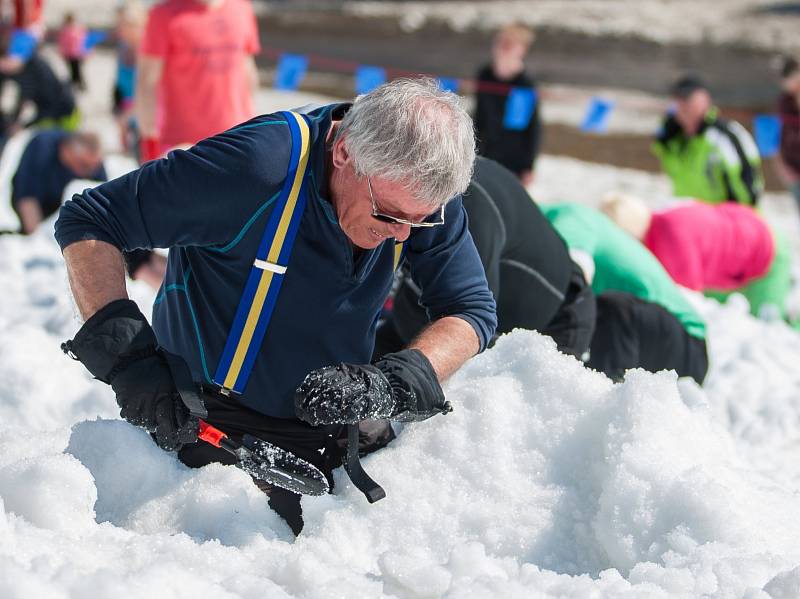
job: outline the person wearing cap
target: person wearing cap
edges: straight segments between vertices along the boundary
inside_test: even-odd
[[[653,372],[667,369],[675,370],[679,376],[689,376],[701,385],[708,369],[705,323],[661,265],[655,256],[601,212],[585,205],[565,203],[541,205],[541,210],[564,240],[574,261],[581,266],[596,296],[597,317],[587,365],[615,380],[621,380],[628,369],[641,368]]]
[[[694,201],[685,202],[667,209],[654,212],[639,198],[622,194],[609,194],[602,201],[600,209],[617,224],[641,242],[656,256],[673,279],[686,288],[702,292],[717,299],[723,299],[737,291],[748,299],[752,314],[767,316],[770,312],[785,317],[785,300],[791,288],[791,266],[790,249],[785,239],[771,230],[762,217],[752,208],[733,203],[710,205]]]
[[[784,61],[782,69],[782,92],[778,101],[778,110],[781,120],[781,133],[780,150],[778,154],[778,166],[781,177],[797,202],[798,208],[800,208],[800,65],[797,60],[788,56]]]
[[[233,463],[225,451],[197,440],[199,422],[177,394],[175,360],[184,362],[201,391],[209,423],[239,442],[247,434],[278,446],[319,468],[331,483],[337,456],[336,439],[343,426],[373,417],[419,421],[451,410],[439,384],[489,344],[496,327],[495,303],[469,230],[461,198],[469,183],[475,156],[474,125],[455,94],[443,91],[433,79],[392,80],[349,102],[263,115],[161,159],[150,161],[131,173],[73,197],[62,209],[55,228],[77,305],[85,322],[74,338],[63,346],[97,378],[111,385],[123,418],[154,433],[155,441],[194,468],[214,462]],[[433,321],[408,347],[371,362],[378,317],[401,261],[407,261]],[[154,303],[152,326],[127,295],[121,250],[170,248],[164,284]],[[270,487],[269,502],[298,533],[303,525],[298,494]]]
[[[652,146],[652,151],[660,161],[663,170],[672,181],[674,196],[687,197],[714,204],[727,201],[755,205],[763,189],[763,177],[761,169],[761,160],[757,147],[751,136],[743,126],[735,121],[721,118],[718,109],[712,105],[711,96],[705,84],[697,77],[690,75],[679,78],[671,88],[671,95],[675,102],[674,110],[667,115],[660,132]]]

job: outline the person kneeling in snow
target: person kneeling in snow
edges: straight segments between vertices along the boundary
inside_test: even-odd
[[[229,454],[197,440],[198,423],[180,399],[167,353],[182,357],[201,386],[209,422],[236,440],[248,434],[275,444],[318,467],[332,484],[331,471],[336,465],[335,441],[343,423],[353,424],[367,418],[396,418],[411,421],[450,411],[439,383],[487,345],[496,328],[495,305],[469,231],[460,196],[469,183],[475,152],[472,122],[454,94],[441,91],[433,80],[405,80],[385,84],[349,104],[326,105],[306,113],[286,112],[263,115],[96,188],[85,191],[66,203],[56,226],[76,302],[86,322],[67,348],[98,378],[112,385],[124,418],[153,432],[157,443],[194,468],[214,462],[230,462]],[[407,261],[435,321],[407,347],[370,365],[378,314],[391,286],[398,257]],[[155,301],[152,327],[126,294],[120,249],[170,247],[165,285]],[[270,487],[269,502],[298,534],[303,526],[298,495]]]
[[[31,234],[38,228],[42,221],[58,211],[61,206],[63,193],[68,184],[75,179],[89,179],[104,182],[107,178],[102,162],[103,158],[98,137],[89,133],[69,133],[58,130],[49,130],[36,133],[26,146],[12,180],[12,206],[20,220],[22,234]]]
[[[541,206],[542,211],[566,242],[575,261],[581,265],[597,297],[597,320],[587,365],[604,373],[614,380],[621,380],[626,369],[643,368],[653,372],[672,368],[681,376],[691,376],[701,385],[709,368],[705,338],[705,324],[658,261],[649,251],[603,214],[587,206],[567,203]]]
[[[581,358],[587,354],[595,323],[595,301],[591,288],[586,282],[581,268],[571,260],[567,247],[514,174],[493,160],[480,157],[476,160],[474,175],[462,200],[469,218],[469,228],[487,275],[488,283],[497,304],[498,334],[508,333],[516,328],[535,330],[554,339],[560,351]],[[407,277],[403,277],[393,299],[393,309],[379,328],[376,346],[376,357],[403,347],[429,323],[425,308],[420,303],[421,290]]]
[[[714,206],[692,201],[661,211],[653,213],[641,199],[626,195],[614,194],[604,198],[601,208],[612,220],[640,241],[656,256],[673,279],[679,284],[718,299],[723,299],[735,292],[741,293],[748,299],[752,314],[757,315],[772,312],[785,318],[785,301],[791,287],[791,262],[789,246],[783,237],[774,232],[754,209],[734,203],[726,203]]]

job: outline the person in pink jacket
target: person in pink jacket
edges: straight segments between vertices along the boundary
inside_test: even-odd
[[[754,316],[771,311],[785,317],[785,300],[791,287],[789,247],[783,239],[774,233],[760,215],[750,207],[730,202],[714,205],[693,201],[685,202],[665,210],[652,213],[643,201],[635,197],[618,194],[611,194],[603,200],[601,208],[612,220],[641,241],[659,260],[673,279],[680,285],[718,299],[724,299],[733,292],[739,292],[747,298]]]
[[[79,89],[84,89],[85,86],[82,74],[82,62],[86,53],[85,46],[87,34],[86,28],[82,25],[78,23],[72,13],[66,13],[63,25],[58,35],[58,43],[59,51],[62,57],[69,65],[71,83]]]

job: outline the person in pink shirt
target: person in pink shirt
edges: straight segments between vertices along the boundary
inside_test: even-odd
[[[662,211],[652,212],[642,200],[628,195],[611,194],[602,201],[601,209],[620,226],[642,242],[659,260],[673,279],[680,285],[722,300],[735,291],[743,294],[750,303],[752,314],[759,315],[768,310],[777,311],[785,317],[785,300],[791,287],[789,249],[784,240],[773,232],[759,214],[750,207],[730,202],[714,205],[690,201]]]
[[[223,131],[254,116],[253,97],[258,81],[254,57],[260,50],[257,26],[251,3],[247,0],[165,0],[150,9],[140,48],[137,66],[136,111],[142,137],[142,161],[156,158],[172,147],[190,144]]]
[[[58,35],[58,43],[59,51],[62,57],[69,64],[71,83],[79,89],[84,89],[85,85],[82,75],[82,62],[86,53],[85,46],[87,34],[86,28],[82,25],[78,23],[72,13],[66,13],[63,25]]]

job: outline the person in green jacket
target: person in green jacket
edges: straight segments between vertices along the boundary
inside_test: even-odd
[[[701,80],[693,76],[684,76],[672,86],[672,96],[675,101],[675,110],[666,116],[663,126],[652,147],[652,151],[660,161],[663,170],[672,181],[674,196],[694,198],[712,204],[729,201],[750,205],[756,204],[764,186],[760,155],[752,137],[742,125],[735,121],[720,118],[718,109],[713,106],[709,91]]]
[[[567,244],[573,261],[581,266],[597,297],[597,320],[587,365],[604,373],[614,380],[621,380],[627,368],[643,368],[653,372],[672,368],[681,376],[691,376],[701,385],[708,368],[705,323],[651,252],[601,212],[580,204],[562,203],[541,206],[542,211]]]

